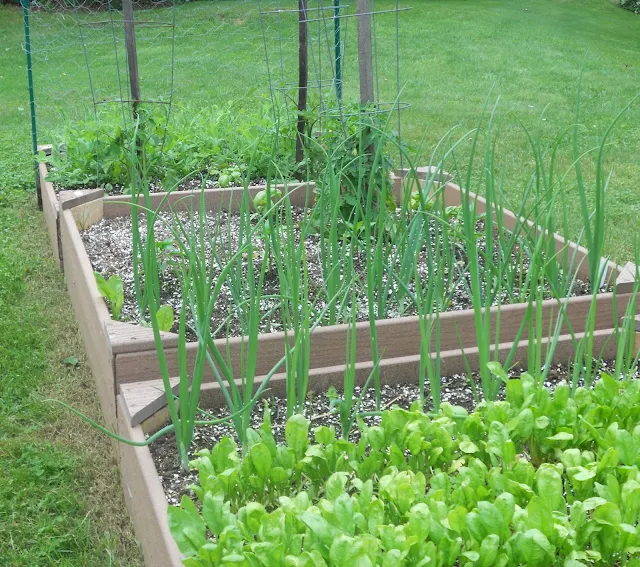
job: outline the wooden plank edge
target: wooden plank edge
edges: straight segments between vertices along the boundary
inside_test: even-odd
[[[126,503],[136,536],[142,547],[145,565],[149,567],[182,567],[182,556],[169,530],[167,519],[168,505],[159,476],[148,447],[135,447],[122,443],[118,443],[121,481]],[[126,418],[127,412],[119,395],[117,399],[118,411],[118,435],[131,440],[139,442],[146,440],[142,427],[131,426]]]
[[[52,253],[62,271],[63,263],[59,221],[59,205],[57,196],[52,183],[46,180],[48,171],[45,163],[41,162],[38,165],[38,171],[42,201],[42,208],[49,237]]]
[[[379,346],[391,358],[418,354],[421,337],[418,317],[406,317],[376,321]],[[151,341],[139,343],[148,348],[143,351],[131,351],[116,355],[115,370],[118,387],[122,384],[158,378],[159,370],[155,346]],[[310,368],[322,368],[343,362],[344,352],[331,345],[344,344],[350,328],[348,324],[318,327],[311,336],[312,359]],[[445,351],[473,348],[476,343],[475,328],[472,318],[474,313],[470,310],[446,312],[440,315],[441,333],[441,349]],[[633,293],[617,296],[614,310],[613,293],[599,295],[597,299],[595,330],[612,328],[632,299]],[[284,351],[285,333],[279,332],[259,335],[259,363],[257,369],[258,374],[266,374],[281,357]],[[499,310],[501,319],[501,343],[512,341],[520,327],[521,321],[528,304],[512,304],[500,307],[492,307],[492,330]],[[567,304],[567,315],[572,323],[573,332],[583,332],[591,306],[592,296],[565,298],[559,302]],[[370,359],[369,323],[365,321],[356,324],[357,362]],[[242,344],[247,338],[236,337],[228,339],[217,339],[216,343],[236,360]],[[170,374],[178,374],[177,351],[173,335],[164,352]],[[543,304],[543,319],[546,330],[548,321],[558,316],[558,300],[546,300]],[[188,366],[192,366],[198,345],[190,342],[187,346]],[[214,380],[212,373],[207,371],[205,381]],[[562,333],[570,333],[569,329],[565,322]]]
[[[52,153],[53,149],[53,145],[51,144],[40,144],[38,145],[37,146],[37,151],[39,152],[43,152],[46,156],[50,156]]]
[[[161,425],[168,417],[165,392],[160,390],[163,381],[155,380],[150,386],[148,381],[134,383],[120,386],[122,400],[132,421],[132,426],[142,424],[145,431],[150,432]],[[420,367],[420,354],[389,359],[383,359],[379,364],[381,383],[388,385],[400,385],[416,383]],[[478,366],[479,353],[477,347],[463,351],[458,349],[440,353],[441,376],[445,377],[466,373],[467,363],[472,368]],[[345,363],[322,368],[310,369],[309,374],[309,392],[325,391],[331,386],[341,388],[346,367]],[[575,353],[575,344],[584,337],[586,333],[580,333],[574,338],[569,334],[560,336],[553,357],[553,364],[568,364]],[[615,357],[617,348],[613,328],[594,331],[594,350],[605,358]],[[207,410],[225,407],[225,400],[220,387],[217,382],[202,383],[201,397]],[[271,378],[263,395],[286,397],[286,373],[276,373]],[[357,386],[364,386],[374,366],[372,360],[355,364]],[[527,360],[528,344],[524,341],[515,349],[514,367],[523,367]],[[503,361],[514,345],[508,342],[498,345],[498,358]],[[266,377],[262,376],[255,379],[254,391],[258,389]],[[543,356],[549,344],[549,339],[542,339]],[[147,405],[140,403],[141,399],[147,399]],[[152,399],[153,390],[159,394]],[[491,351],[495,356],[496,350],[494,346]],[[177,379],[173,391],[177,391]],[[235,381],[240,386],[241,380]]]
[[[58,196],[61,210],[67,210],[93,201],[104,197],[104,189],[88,189],[84,190],[61,190]]]
[[[71,210],[65,210],[60,216],[62,240],[66,258],[66,267],[65,280],[85,346],[104,416],[110,427],[116,427],[116,395],[115,360],[110,351],[108,336],[105,330],[105,323],[110,320],[110,315],[104,300],[98,292],[91,266],[84,247],[79,247],[77,242],[80,238]]]
[[[197,206],[202,193],[204,193],[205,202],[208,210],[238,210],[243,199],[245,187],[230,187],[226,188],[199,189],[184,191],[176,191],[169,193],[157,192],[150,195],[152,207],[159,207],[164,201],[164,206],[172,207],[176,210],[187,210],[193,206]],[[302,207],[306,204],[313,204],[314,196],[315,182],[294,182],[287,184],[277,184],[275,188],[288,193],[294,206]],[[108,195],[103,197],[105,218],[111,218],[130,215],[132,199],[131,195],[118,195],[112,196]],[[251,198],[259,192],[266,189],[266,185],[256,185],[246,188]],[[139,196],[138,203],[144,204],[144,196]]]
[[[110,342],[112,354],[116,355],[128,353],[151,351],[155,352],[156,348],[152,329],[148,327],[144,327],[138,324],[116,321],[110,318],[105,324],[105,328]],[[167,332],[159,332],[162,339],[163,348],[176,348],[178,344],[178,334]]]
[[[617,293],[633,293],[635,287],[637,268],[635,264],[631,262],[627,262],[624,266],[621,267],[615,282],[615,286]]]

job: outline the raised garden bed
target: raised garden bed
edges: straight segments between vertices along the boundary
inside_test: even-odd
[[[162,567],[177,567],[181,564],[181,555],[169,531],[166,519],[168,504],[177,505],[182,495],[188,493],[188,485],[197,483],[197,473],[185,474],[179,471],[172,435],[155,442],[161,446],[139,448],[121,444],[122,477],[127,501],[137,534],[143,546],[146,564]],[[140,443],[166,423],[167,415],[163,410],[137,426],[132,426],[128,418],[130,411],[125,396],[118,397],[118,409],[120,416],[118,422],[120,435]],[[469,383],[464,376],[458,375],[443,379],[443,399],[472,411],[474,404]],[[396,384],[382,389],[383,410],[396,405],[406,409],[417,399],[417,387]],[[310,422],[312,426],[336,426],[335,418],[330,416],[326,396],[319,394],[306,407],[307,419],[321,418]],[[192,457],[199,449],[209,449],[225,435],[233,439],[235,434],[230,426],[214,426],[196,437],[192,446]],[[286,402],[281,398],[270,397],[269,403],[273,433],[279,444],[284,442],[284,426],[286,422]],[[569,369],[561,364],[550,372],[545,386],[552,391],[560,381],[570,379]],[[224,416],[224,410],[220,409],[220,401],[210,397],[203,407]],[[251,425],[257,429],[261,421],[262,409],[256,405]],[[363,410],[373,410],[373,392],[369,392]],[[599,370],[611,373],[613,369],[606,361]],[[414,375],[403,377],[407,383],[416,382]],[[379,422],[377,418],[368,418],[370,425]],[[638,377],[637,367],[632,377]]]
[[[56,198],[55,192],[46,190],[46,180],[43,186],[43,203],[49,198],[49,221],[52,249],[63,259],[68,288],[87,350],[106,422],[122,436],[134,440],[143,440],[145,434],[155,430],[166,420],[165,397],[159,375],[156,351],[151,330],[134,324],[113,321],[96,285],[92,266],[79,232],[100,221],[130,214],[131,209],[125,196],[108,197],[99,192],[81,192]],[[169,533],[166,522],[166,499],[149,449],[120,444],[121,470],[127,503],[149,566],[180,566],[180,554]],[[380,366],[381,382],[388,385],[403,384],[419,374],[421,336],[418,316],[378,320],[376,326],[380,351],[384,353]],[[450,376],[464,372],[467,364],[474,370],[479,366],[472,310],[465,309],[441,313],[440,359],[442,376]],[[593,349],[607,359],[615,356],[616,346],[612,338],[613,328],[633,297],[633,279],[631,270],[608,263],[606,278],[616,290],[598,295]],[[319,327],[311,336],[309,388],[320,393],[340,384],[345,370],[344,346],[347,341],[348,325]],[[527,305],[511,304],[500,307],[500,343],[497,347],[497,358],[510,350]],[[259,339],[257,377],[265,376],[283,354],[285,337],[282,332],[262,334]],[[357,361],[356,381],[362,385],[373,368],[369,321],[356,324]],[[214,189],[204,192],[208,210],[232,210],[238,209],[242,196],[241,189]],[[592,301],[592,295],[559,300],[566,304],[566,316],[575,330],[584,329]],[[554,356],[555,363],[566,363],[574,353],[575,341],[583,337],[579,331],[573,337],[565,327],[559,337]],[[215,409],[224,404],[220,389],[210,374],[205,377],[201,398],[204,407]],[[171,375],[178,374],[177,335],[165,333],[163,342]],[[578,276],[586,280],[586,250],[555,236],[557,250],[567,247],[577,256]],[[543,302],[543,324],[547,329],[558,313],[560,301],[551,299]],[[447,207],[461,204],[461,188],[446,182],[443,193]],[[200,191],[169,195],[169,201],[176,207],[189,207],[188,200],[198,198]],[[275,374],[270,381],[269,395],[284,395],[285,374]],[[291,194],[292,205],[303,206],[313,186],[306,185]],[[236,359],[240,357],[242,338],[221,339]],[[526,333],[518,344],[515,360],[527,360]],[[504,211],[503,222],[506,228],[513,228],[518,222],[513,214]],[[193,363],[196,345],[188,345],[189,364]],[[484,211],[485,201],[473,195],[480,211]],[[498,309],[491,308],[493,334]],[[397,192],[402,191],[402,179],[397,176],[395,186]],[[165,195],[153,194],[152,199],[156,206]],[[263,187],[250,187],[250,193],[255,194]],[[57,210],[57,220],[50,225]],[[41,176],[47,174],[41,165]]]
[[[62,208],[59,221],[63,256],[68,283],[83,333],[89,333],[88,351],[98,350],[102,355],[93,357],[110,361],[111,375],[100,381],[99,389],[106,415],[115,419],[115,396],[123,384],[153,380],[159,377],[155,347],[150,330],[136,325],[112,321],[95,283],[92,267],[82,241],[79,228],[85,228],[103,218],[120,217],[130,212],[130,207],[121,196],[99,198],[76,207]],[[395,376],[414,375],[419,356],[420,331],[418,318],[414,316],[380,320],[376,323],[380,352],[384,352],[381,368],[383,381],[392,381]],[[475,363],[475,331],[472,311],[468,309],[441,313],[441,331],[442,373],[451,374],[464,371],[463,361],[456,362],[460,347],[464,348],[473,369]],[[344,351],[335,345],[345,345],[348,325],[336,325],[317,329],[311,336],[311,380],[340,375],[344,366]],[[624,269],[609,263],[607,278],[616,283],[617,303],[615,314],[613,293],[601,293],[598,298],[596,331],[605,333],[613,327],[616,314],[623,314],[633,285]],[[283,354],[284,333],[277,332],[261,335],[257,376],[264,376]],[[500,342],[508,346],[520,326],[525,304],[503,305],[500,310],[501,325]],[[357,323],[357,358],[359,380],[368,375],[372,366],[368,321]],[[220,207],[231,210],[239,206],[242,190],[206,190],[207,207],[212,211]],[[567,315],[574,329],[584,329],[592,296],[567,298]],[[166,334],[164,340],[170,372],[177,375],[177,335]],[[461,193],[457,186],[447,183],[443,195],[448,206],[460,205]],[[552,315],[558,311],[558,300],[544,301],[544,324],[547,329]],[[580,261],[588,252],[570,242],[568,246],[578,255],[579,276],[587,278],[585,263]],[[307,197],[303,191],[295,191],[292,196],[293,205],[301,206]],[[188,206],[184,196],[200,194],[171,194],[170,200],[184,207]],[[229,348],[239,356],[242,338],[229,338]],[[506,211],[503,219],[506,227],[514,226],[516,218]],[[557,249],[567,246],[563,239],[556,237]],[[148,416],[143,413],[134,416],[134,424]],[[206,388],[216,388],[208,374]],[[156,194],[151,196],[157,204],[164,195]],[[153,400],[144,399],[140,412]],[[189,354],[192,359],[196,348],[189,348]],[[479,198],[478,209],[482,208],[483,200]],[[158,398],[153,388],[149,395]],[[251,193],[257,193],[257,188],[250,188]],[[275,375],[275,384],[282,375]]]

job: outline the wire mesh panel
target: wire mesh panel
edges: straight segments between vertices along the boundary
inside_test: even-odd
[[[324,118],[338,118],[343,122],[353,115],[397,113],[397,127],[400,132],[400,110],[409,106],[400,100],[399,14],[409,8],[400,6],[399,2],[385,4],[385,9],[379,9],[374,0],[354,0],[350,3],[343,0],[260,0],[259,4],[270,92],[275,106],[284,100],[285,108],[292,109],[298,100],[298,110],[319,115],[317,126],[321,130]],[[306,27],[306,53],[297,49],[302,25]],[[304,79],[299,75],[300,61],[304,56],[307,60],[307,73]],[[363,85],[363,61],[368,74],[368,88]],[[306,89],[308,95],[300,106],[300,89]],[[362,33],[364,20],[368,37],[363,39]],[[379,22],[386,20],[382,30]]]
[[[353,103],[358,100],[357,0],[305,0],[305,12],[301,14],[299,0],[206,0],[181,3],[177,0],[132,0],[141,107],[153,112],[162,124],[183,124],[192,130],[211,128],[201,110],[224,107],[228,113],[246,116],[259,123],[262,115],[272,121],[274,108],[291,123],[296,121],[299,90],[299,33],[301,21],[307,29],[307,58],[306,107],[320,115],[319,130],[324,116],[344,117],[364,110]],[[110,129],[92,143],[108,146],[119,133],[113,128],[114,120],[130,130],[133,115],[122,0],[35,0],[30,3],[32,50],[39,143],[52,142],[64,126],[88,120],[100,124],[107,121]],[[365,111],[384,113],[404,107],[399,101],[398,18],[403,9],[396,0],[386,0],[384,10],[378,9],[374,0],[367,0],[371,7],[374,102]]]
[[[232,98],[242,98],[266,86],[266,71],[260,21],[253,0],[222,2],[192,2],[175,7],[172,0],[141,0],[133,2],[141,100],[165,105],[171,102],[197,105],[221,103]],[[39,124],[39,140],[44,143],[63,123],[90,118],[102,108],[116,105],[130,98],[122,7],[122,0],[58,0],[54,2],[37,0],[30,5],[35,94]]]

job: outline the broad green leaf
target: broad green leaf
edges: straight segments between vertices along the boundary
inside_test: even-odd
[[[507,401],[511,403],[516,407],[521,407],[524,399],[522,379],[510,379],[506,384],[506,397]]]
[[[414,536],[415,535],[420,542],[425,541],[429,534],[431,523],[431,513],[428,506],[424,503],[420,503],[415,505],[410,509],[409,516],[408,526]]]
[[[537,418],[536,417],[535,424],[536,429],[544,429],[549,426],[550,421],[548,417],[546,416],[542,416]]]
[[[557,384],[555,389],[553,393],[553,398],[554,406],[559,409],[564,408],[567,404],[570,397],[571,390],[565,379]]]
[[[313,430],[315,441],[320,444],[325,445],[335,444],[336,439],[335,428],[331,427],[321,426],[317,427]]]
[[[193,556],[197,556],[199,550],[206,542],[206,527],[204,522],[200,516],[192,500],[185,495],[181,499],[180,507],[170,506],[167,511],[169,529],[181,552]]]
[[[118,275],[113,275],[107,280],[98,272],[94,272],[94,276],[97,284],[98,289],[101,295],[108,300],[114,320],[119,320],[122,306],[124,301],[123,284],[122,280]]]
[[[475,512],[469,512],[466,517],[466,521],[467,527],[471,535],[476,541],[481,542],[487,534],[484,526],[479,517],[479,514]]]
[[[156,317],[158,325],[160,331],[166,332],[170,331],[173,325],[174,319],[174,312],[172,307],[168,305],[162,305],[156,313]]]
[[[479,561],[481,556],[479,552],[477,551],[467,551],[462,554],[465,558],[474,563],[478,562]]]
[[[531,435],[535,425],[534,414],[530,408],[526,408],[520,412],[520,413],[514,421],[512,428],[515,433],[522,439],[528,439]]]
[[[553,523],[553,517],[551,511],[545,502],[538,496],[534,496],[527,506],[527,524],[529,528],[537,529],[548,537],[552,535],[554,530]]]
[[[351,536],[355,535],[355,528],[353,502],[350,496],[344,492],[334,501],[333,510],[336,526],[345,534]]]
[[[498,535],[494,534],[490,534],[481,542],[478,567],[492,567],[495,563],[497,557],[500,544],[500,539]]]
[[[346,484],[347,477],[346,473],[342,472],[336,472],[331,475],[327,480],[325,484],[325,497],[330,501],[335,501],[340,495],[344,493],[345,484]]]
[[[570,441],[574,438],[573,434],[566,432],[559,432],[553,436],[547,437],[547,440],[552,441]]]
[[[634,523],[640,514],[640,483],[635,480],[628,480],[622,486],[620,499],[625,522]]]
[[[588,498],[583,502],[584,510],[589,511],[594,509],[607,503],[607,500],[599,497],[595,497]]]
[[[487,535],[492,534],[501,535],[505,530],[506,525],[502,515],[498,508],[493,503],[486,501],[480,501],[478,504],[478,518],[484,527],[484,531]]]
[[[467,439],[462,441],[461,441],[459,445],[461,451],[468,454],[472,454],[478,452],[479,448],[471,441]]]
[[[273,483],[278,484],[283,483],[288,477],[287,471],[281,467],[273,467],[270,469],[269,476],[270,479]]]
[[[212,533],[217,535],[222,533],[227,526],[232,525],[233,517],[229,510],[229,504],[225,502],[222,494],[213,495],[211,492],[206,492],[202,508],[202,514],[205,522]]]
[[[561,457],[561,461],[566,468],[579,467],[582,462],[580,450],[576,448],[571,448],[563,451]]]
[[[403,551],[396,549],[391,549],[384,554],[382,563],[382,567],[396,567],[401,565],[408,552],[409,551]]]
[[[561,475],[557,467],[551,464],[543,463],[536,473],[536,479],[537,493],[546,504],[550,511],[565,510],[565,504],[563,496],[563,484]]]
[[[292,448],[296,454],[301,455],[306,448],[308,444],[309,422],[301,414],[295,414],[287,420],[285,428],[285,438],[288,446]]]
[[[573,480],[580,482],[584,482],[593,478],[597,475],[594,469],[587,469],[583,467],[577,467],[578,471],[573,476]]]
[[[546,565],[551,565],[551,561],[555,554],[555,546],[552,545],[542,532],[536,529],[531,529],[521,534],[517,534],[520,536],[517,541],[517,546],[521,556],[522,561],[527,565],[534,567]]]
[[[306,524],[320,542],[328,548],[332,546],[334,530],[330,525],[319,513],[309,510],[304,512],[300,515],[299,519]]]
[[[275,567],[281,565],[284,558],[284,553],[285,549],[283,543],[275,544],[271,542],[256,542],[251,545],[251,550],[261,562],[264,566],[273,566]]]
[[[452,510],[448,514],[447,519],[449,524],[449,528],[461,535],[466,523],[467,509],[463,506],[458,506]]]
[[[382,501],[378,499],[372,501],[367,510],[367,516],[366,514],[368,532],[372,534],[376,534],[378,526],[381,526],[384,522],[384,505]]]
[[[626,465],[632,465],[640,461],[640,441],[627,431],[623,429],[616,431],[615,445],[622,463]]]
[[[268,478],[272,464],[272,460],[271,453],[268,448],[264,443],[258,443],[250,447],[249,454],[250,460],[259,477],[264,481]]]
[[[285,557],[285,567],[327,567],[326,563],[318,551],[313,550],[310,552],[304,551],[299,557],[289,556]]]
[[[607,502],[596,509],[593,514],[593,519],[598,523],[616,527],[620,525],[622,521],[622,516],[619,508],[613,502]]]
[[[514,497],[511,493],[507,492],[503,492],[495,499],[494,503],[496,507],[500,512],[502,516],[505,525],[509,525],[513,517],[515,510],[515,501]]]
[[[257,502],[249,502],[238,511],[238,520],[244,524],[251,534],[257,534],[260,528],[263,516],[267,513],[263,505]]]
[[[492,361],[485,364],[491,373],[504,382],[506,383],[510,382],[508,376],[501,363],[496,361]]]
[[[619,462],[619,455],[617,450],[610,446],[600,458],[597,465],[597,470],[599,473],[607,469],[612,468],[617,466]]]
[[[353,567],[355,564],[355,556],[357,552],[354,548],[354,538],[342,534],[334,539],[330,547],[329,557],[332,564],[338,566]]]

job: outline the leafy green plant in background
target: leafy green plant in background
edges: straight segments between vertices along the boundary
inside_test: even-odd
[[[66,188],[81,186],[105,186],[122,185],[128,193],[131,184],[130,153],[134,131],[139,144],[144,146],[144,166],[151,181],[160,182],[169,189],[180,179],[203,175],[224,187],[242,185],[251,159],[254,179],[265,178],[273,155],[273,147],[277,145],[280,168],[288,169],[294,153],[284,137],[275,145],[275,125],[270,113],[263,109],[248,111],[236,103],[218,107],[202,107],[196,110],[189,107],[177,107],[172,112],[172,118],[167,125],[165,111],[141,107],[139,128],[130,122],[123,124],[122,113],[106,110],[89,120],[66,124],[55,137],[54,152],[49,156],[40,156],[51,165],[50,180]],[[278,128],[281,134],[287,127],[281,124]]]
[[[343,116],[328,115],[321,123],[322,129],[315,137],[310,137],[307,146],[307,151],[311,174],[317,181],[316,189],[318,194],[333,193],[332,200],[318,198],[319,203],[327,203],[335,199],[335,192],[331,188],[336,182],[339,188],[339,201],[338,235],[342,236],[346,231],[361,235],[364,226],[368,196],[374,195],[373,205],[377,208],[389,206],[395,208],[391,191],[390,177],[392,166],[389,152],[398,142],[389,131],[388,126],[391,115],[375,113],[376,109],[355,105],[344,109]],[[326,230],[316,216],[317,225],[323,234]],[[330,214],[331,210],[323,213]],[[311,129],[315,122],[311,122]]]

